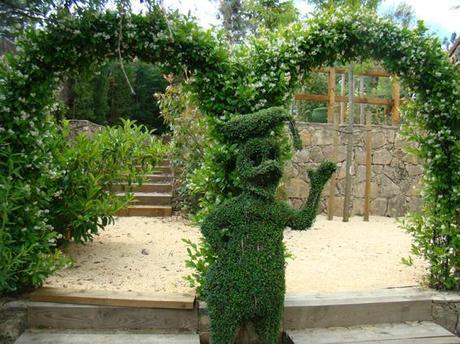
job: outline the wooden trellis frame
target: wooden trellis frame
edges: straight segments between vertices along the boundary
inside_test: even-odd
[[[331,67],[329,68],[320,68],[316,72],[328,74],[328,95],[308,94],[295,94],[294,100],[322,102],[328,103],[327,119],[329,123],[333,125],[334,129],[332,160],[337,161],[339,141],[339,126],[344,120],[346,104],[349,100],[349,96],[345,96],[345,80],[344,76],[348,70],[344,68]],[[356,76],[387,77],[392,77],[392,98],[390,99],[361,96],[353,96],[353,103],[358,104],[382,105],[391,111],[392,116],[391,121],[393,126],[400,126],[400,86],[398,78],[383,70],[374,69],[356,73]],[[366,117],[366,174],[364,202],[364,207],[363,212],[365,221],[369,221],[370,209],[371,180],[372,158],[372,136],[371,132],[372,128],[371,117],[369,113]],[[335,193],[337,181],[337,172],[331,179],[329,190],[328,207],[328,219],[332,220],[334,215],[335,205]],[[342,75],[341,86],[341,95],[336,95],[336,74]],[[336,113],[335,108],[336,103],[340,103],[340,116]]]

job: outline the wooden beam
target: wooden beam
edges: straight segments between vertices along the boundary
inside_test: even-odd
[[[399,126],[400,124],[400,86],[398,78],[394,77],[392,81],[392,100],[393,104],[392,105],[392,125],[395,126]]]
[[[373,70],[368,70],[357,73],[354,73],[355,75],[360,76],[381,77],[389,77],[392,75],[391,74],[384,70],[378,69],[371,69]],[[335,68],[336,75],[337,74],[345,74],[349,71],[348,70],[347,68]],[[326,68],[320,68],[313,71],[323,73],[328,73],[330,69]]]
[[[353,97],[353,103],[360,104],[366,104],[387,106],[393,106],[393,100],[380,98],[366,97]],[[295,100],[314,101],[319,102],[328,102],[329,100],[328,95],[304,94],[295,94]],[[349,101],[348,96],[336,96],[335,99],[336,102],[343,102],[345,103]]]
[[[50,302],[76,304],[115,306],[137,307],[144,308],[189,309],[194,309],[195,296],[182,294],[157,294],[134,292],[121,292],[102,290],[81,290],[62,288],[57,288],[45,287],[37,290],[30,294],[31,301]]]

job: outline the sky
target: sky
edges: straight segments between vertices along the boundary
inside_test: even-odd
[[[460,35],[460,9],[453,8],[460,5],[460,0],[404,0],[414,8],[417,19],[423,19],[430,31],[438,35],[441,39],[445,37],[450,37],[452,32],[456,32]],[[166,8],[176,9],[185,14],[189,12],[198,19],[202,26],[207,28],[219,24],[217,17],[217,0],[164,0],[164,4]],[[383,13],[396,6],[402,0],[384,0],[378,12]],[[307,15],[313,8],[304,0],[295,0],[296,5],[299,9],[302,15]]]

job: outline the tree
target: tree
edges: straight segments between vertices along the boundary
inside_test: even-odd
[[[387,13],[387,17],[391,18],[393,21],[399,24],[403,27],[408,27],[412,25],[415,21],[415,12],[412,6],[404,2],[402,2],[397,5],[397,7],[392,9]]]
[[[67,117],[75,119],[86,119],[101,124],[119,124],[121,118],[128,118],[155,130],[160,133],[167,129],[160,115],[157,103],[153,97],[154,93],[165,91],[166,83],[159,68],[146,63],[136,61],[125,65],[126,74],[135,92],[132,94],[118,61],[109,61],[103,67],[91,68],[69,82],[70,86],[65,102],[68,108]]]
[[[98,10],[102,9],[109,0],[4,0],[0,2],[0,35],[4,36],[10,39],[14,39],[18,30],[20,31],[26,27],[31,25],[35,25],[41,23],[48,17],[50,13],[60,11],[65,11],[69,12],[72,9],[86,8]]]
[[[364,7],[376,11],[378,7],[382,0],[309,0],[310,3],[314,5],[318,9],[323,10],[332,8],[340,6],[348,6],[354,8]]]
[[[293,0],[219,0],[219,13],[218,18],[222,20],[222,27],[226,30],[228,39],[230,43],[234,44],[242,41],[248,33],[257,35],[262,27],[269,30],[273,30],[286,25],[298,19],[299,13],[295,5]]]
[[[269,30],[274,30],[278,28],[289,24],[297,20],[299,16],[299,13],[292,0],[285,1],[275,0],[246,0],[246,9],[251,33],[258,33],[259,28],[263,27]]]
[[[218,18],[222,20],[222,24],[225,31],[226,31],[229,42],[234,43],[240,42],[246,34],[247,25],[247,21],[244,14],[245,10],[243,0],[219,0],[219,11]]]

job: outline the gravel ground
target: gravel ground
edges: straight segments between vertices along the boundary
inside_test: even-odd
[[[323,216],[319,216],[311,231],[285,231],[285,241],[292,258],[288,260],[286,275],[287,279],[287,294],[307,294],[370,290],[376,289],[415,286],[419,285],[425,272],[425,264],[417,258],[411,268],[401,264],[401,259],[410,253],[411,237],[398,227],[394,219],[379,217],[371,217],[370,222],[363,222],[361,217],[353,217],[347,224],[339,220],[329,221]],[[183,265],[187,256],[183,237],[196,242],[200,236],[198,228],[179,217],[164,218],[126,217],[117,219],[116,224],[108,227],[92,242],[85,245],[71,245],[64,251],[76,261],[73,267],[59,271],[45,282],[45,286],[84,289],[96,289],[161,293],[194,293],[182,277],[191,271]]]

